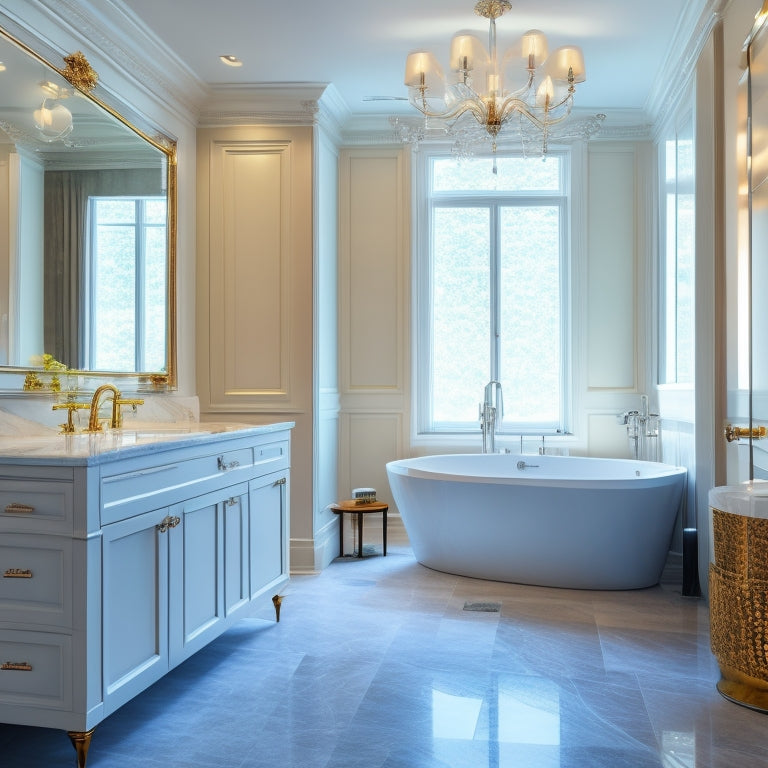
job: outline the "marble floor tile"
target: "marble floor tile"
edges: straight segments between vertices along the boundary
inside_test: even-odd
[[[709,648],[707,602],[682,597],[674,584],[627,592],[594,592],[533,587],[464,578],[427,569],[416,562],[405,540],[390,541],[388,557],[340,558],[320,574],[294,576],[285,591],[279,624],[268,601],[178,668],[109,717],[95,730],[88,768],[412,768],[742,768],[768,768],[768,717],[722,699],[715,689],[718,670]],[[72,768],[75,755],[62,731],[0,725],[0,766],[10,768]],[[499,603],[496,612],[463,610],[467,603]]]

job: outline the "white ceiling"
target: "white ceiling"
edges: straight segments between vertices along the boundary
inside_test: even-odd
[[[292,0],[182,0],[113,0],[183,65],[196,80],[205,85],[287,82],[333,83],[352,114],[416,112],[404,101],[369,101],[370,97],[407,97],[403,76],[405,58],[412,49],[429,48],[445,63],[450,39],[456,31],[470,29],[487,41],[488,21],[474,14],[474,0]],[[539,28],[548,35],[550,49],[568,43],[582,46],[587,68],[587,81],[577,87],[576,107],[590,111],[645,110],[655,81],[659,77],[683,16],[690,18],[691,6],[704,6],[704,0],[519,0],[513,0],[513,9],[497,21],[498,46],[501,53],[529,28]],[[234,54],[244,62],[241,68],[226,67],[218,60],[221,54]]]

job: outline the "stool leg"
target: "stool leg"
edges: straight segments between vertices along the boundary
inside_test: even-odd
[[[363,558],[363,514],[359,512],[357,516],[358,518],[358,557]]]
[[[383,512],[383,556],[387,556],[387,511],[386,508]]]
[[[343,512],[339,512],[339,539],[340,547],[339,556],[342,557],[344,556],[343,524],[344,516]]]

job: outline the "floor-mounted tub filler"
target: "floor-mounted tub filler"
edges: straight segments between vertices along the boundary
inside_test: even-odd
[[[596,458],[502,454],[457,454],[430,456],[389,462],[387,471],[393,497],[401,515],[416,559],[425,566],[441,571],[478,578],[535,585],[584,589],[633,589],[651,586],[659,582],[667,557],[685,485],[687,469],[654,462]]]

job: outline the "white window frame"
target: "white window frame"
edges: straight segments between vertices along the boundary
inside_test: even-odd
[[[424,382],[429,381],[430,345],[432,310],[430,300],[431,207],[428,179],[432,157],[450,157],[450,150],[444,145],[423,145],[413,156],[413,268],[413,410],[411,422],[411,443],[415,445],[444,444],[453,446],[475,442],[479,426],[447,431],[430,430],[424,420],[424,414],[429,412],[430,389]],[[551,430],[533,429],[522,432],[505,430],[503,424],[500,435],[514,438],[522,445],[524,436],[546,436],[549,442],[575,442],[574,433],[580,426],[576,381],[583,377],[580,366],[574,364],[573,349],[576,330],[580,323],[575,313],[574,294],[574,268],[580,248],[574,235],[572,221],[581,211],[576,211],[578,195],[574,196],[574,173],[578,178],[584,160],[581,153],[572,151],[572,147],[551,147],[550,152],[563,158],[563,192],[555,197],[563,198],[561,228],[561,352],[562,356],[561,379],[561,427]],[[582,240],[585,233],[580,229]],[[479,391],[478,401],[483,397]]]

